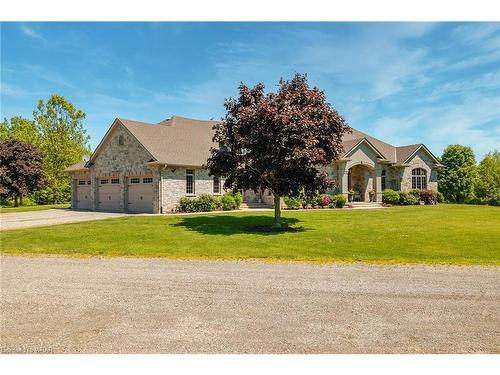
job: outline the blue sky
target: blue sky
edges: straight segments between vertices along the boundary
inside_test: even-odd
[[[53,93],[61,93],[87,114],[84,124],[92,138],[91,145],[95,147],[116,116],[154,123],[174,115],[204,119],[219,118],[224,114],[223,99],[236,95],[239,81],[251,85],[263,81],[268,90],[274,90],[280,77],[290,78],[295,72],[307,73],[311,84],[324,90],[330,103],[345,117],[351,126],[396,145],[424,143],[438,156],[450,142],[471,145],[479,158],[494,148],[500,148],[500,23],[1,23],[1,117],[23,116],[30,117],[39,99],[46,99]]]

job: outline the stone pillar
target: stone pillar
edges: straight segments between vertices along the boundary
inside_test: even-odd
[[[71,185],[72,193],[71,209],[76,209],[77,207],[77,186],[78,180],[72,177],[71,181],[72,181]]]
[[[377,202],[382,202],[382,188],[381,181],[382,171],[382,167],[379,163],[375,165],[374,178],[374,189],[376,193],[375,196],[374,201]],[[386,173],[386,180],[387,178],[387,171]]]
[[[161,175],[159,167],[158,166],[158,169],[153,170],[153,213],[160,213],[160,208],[161,204],[160,199],[161,177]]]
[[[348,198],[348,170],[346,167],[346,163],[343,164],[338,166],[338,180],[340,184],[339,188],[339,192]]]
[[[98,180],[92,172],[91,175],[91,179],[90,177],[91,183],[91,190],[90,195],[91,193],[91,200],[92,204],[91,205],[91,209],[95,211],[98,207]]]
[[[120,185],[120,212],[128,212],[128,201],[127,196],[128,198],[127,185],[127,179],[124,173],[119,173]]]

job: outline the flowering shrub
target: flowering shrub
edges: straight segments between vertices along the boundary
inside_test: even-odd
[[[409,193],[405,192],[399,192],[399,204],[402,205],[416,205],[418,202],[418,200],[416,196],[410,192]]]
[[[330,196],[326,195],[322,195],[320,201],[320,205],[323,209],[323,207],[328,207],[332,202],[332,198]]]
[[[344,206],[347,202],[347,198],[342,194],[337,194],[332,197],[335,203],[335,207],[339,208],[343,208]]]
[[[420,191],[420,200],[424,202],[427,205],[437,204],[438,202],[438,200],[436,195],[432,190],[426,189],[424,189]]]

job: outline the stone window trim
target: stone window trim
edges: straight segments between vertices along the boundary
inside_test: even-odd
[[[186,169],[185,180],[186,178],[186,195],[195,195],[195,173],[194,169]]]
[[[421,168],[414,168],[412,171],[412,189],[419,189],[419,190],[428,188],[427,187],[427,172],[425,169]]]

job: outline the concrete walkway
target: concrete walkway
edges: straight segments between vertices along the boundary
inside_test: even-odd
[[[116,217],[122,217],[127,216],[130,214],[120,213],[86,211],[78,211],[67,209],[50,209],[48,210],[7,213],[0,214],[0,226],[1,230],[9,230],[52,225],[78,222],[94,220],[99,220]]]

